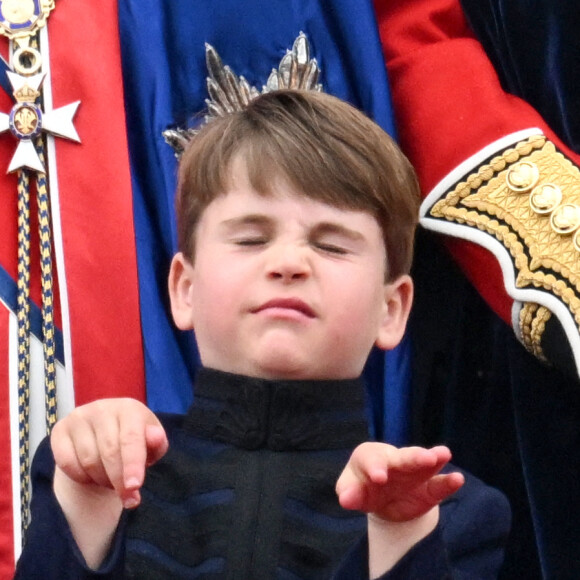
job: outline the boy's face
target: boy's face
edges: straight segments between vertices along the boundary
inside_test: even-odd
[[[212,202],[203,213],[196,231],[196,253],[194,266],[179,253],[173,260],[169,283],[174,318],[179,329],[194,329],[202,362],[205,366],[224,371],[265,378],[310,379],[351,378],[359,376],[373,344],[392,349],[402,337],[412,298],[412,283],[406,275],[385,285],[386,255],[380,226],[372,216],[363,212],[341,210],[298,194],[281,181],[273,196],[264,197],[253,191],[242,169],[234,172],[230,190]]]

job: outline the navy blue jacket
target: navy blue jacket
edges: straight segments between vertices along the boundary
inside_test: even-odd
[[[340,508],[334,490],[335,482],[354,447],[368,438],[363,387],[360,381],[272,382],[203,369],[198,378],[195,403],[186,416],[161,416],[171,444],[167,455],[148,471],[142,494],[142,503],[137,509],[123,514],[109,555],[99,571],[88,570],[52,491],[54,461],[47,441],[39,449],[33,467],[33,516],[15,578],[69,579],[114,578],[294,579],[329,578],[344,580],[368,578],[365,515]],[[468,475],[465,486],[443,505],[439,527],[410,551],[384,579],[496,578],[501,563],[503,543],[509,527],[509,509],[503,495]]]

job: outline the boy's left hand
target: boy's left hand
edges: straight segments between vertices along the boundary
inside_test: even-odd
[[[440,446],[429,449],[417,447],[397,448],[389,444],[368,442],[360,445],[355,449],[337,482],[336,489],[340,504],[346,509],[362,511],[388,522],[403,522],[415,519],[425,514],[444,499],[459,489],[464,483],[464,476],[457,472],[446,474],[438,473],[451,458],[451,453],[448,448]]]

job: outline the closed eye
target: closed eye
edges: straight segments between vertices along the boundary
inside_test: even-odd
[[[272,218],[261,214],[244,214],[240,216],[225,220],[221,225],[225,241],[235,246],[245,248],[251,248],[263,246],[269,243],[275,230],[275,225]]]
[[[334,244],[322,243],[315,243],[314,246],[319,250],[326,253],[338,255],[344,255],[348,253],[348,250],[345,248]]]
[[[234,244],[239,246],[248,247],[265,245],[269,241],[265,238],[257,237],[255,238],[242,238],[234,240]]]
[[[322,222],[315,225],[311,231],[309,237],[312,247],[325,254],[334,257],[347,256],[353,253],[358,253],[359,246],[364,242],[364,237],[361,232],[344,226],[343,224],[331,222]]]

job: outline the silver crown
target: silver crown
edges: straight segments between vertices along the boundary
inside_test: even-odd
[[[207,107],[207,113],[204,117],[204,124],[218,117],[222,117],[234,112],[242,110],[254,99],[262,94],[285,88],[322,91],[322,85],[318,83],[320,69],[315,58],[310,59],[310,48],[306,35],[301,32],[294,42],[292,47],[281,60],[278,69],[273,68],[266,83],[261,91],[250,85],[243,76],[237,76],[229,66],[223,64],[221,59],[214,47],[206,43],[206,62],[209,75],[206,80],[209,98],[205,100]],[[163,132],[164,139],[174,150],[178,159],[190,140],[199,132],[200,127],[169,129]]]

